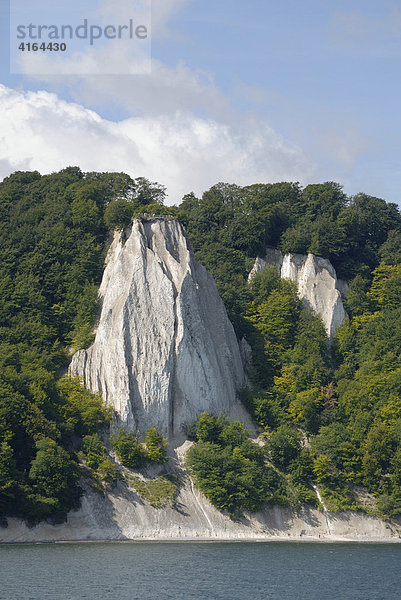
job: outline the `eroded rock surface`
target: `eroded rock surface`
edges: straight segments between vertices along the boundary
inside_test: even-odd
[[[157,218],[134,220],[132,226],[122,234],[116,234],[107,256],[105,269],[100,289],[101,311],[94,344],[87,350],[82,350],[75,354],[70,365],[70,374],[82,377],[84,384],[93,391],[100,391],[108,404],[114,407],[120,421],[130,429],[143,433],[153,425],[169,435],[178,434],[185,423],[193,422],[203,410],[217,413],[238,414],[242,411],[236,399],[236,392],[245,379],[238,343],[213,279],[195,260],[185,232],[176,220]]]
[[[266,507],[258,513],[248,514],[234,522],[225,514],[217,510],[193,484],[190,477],[183,475],[175,507],[154,508],[123,481],[119,481],[117,488],[112,491],[106,491],[104,497],[87,487],[80,510],[69,512],[66,523],[54,525],[44,522],[32,527],[17,519],[8,519],[8,528],[0,528],[0,543],[99,540],[251,540],[316,541],[401,542],[401,528],[399,523],[385,521],[359,513],[332,513],[305,506],[297,510],[280,507]],[[182,466],[190,441],[177,449],[175,454]]]
[[[251,278],[257,273],[261,272],[270,266],[276,265],[280,276],[291,280],[297,283],[299,297],[304,300],[305,304],[321,316],[328,336],[332,338],[336,330],[343,322],[346,317],[346,313],[343,305],[342,294],[346,289],[346,283],[337,279],[336,272],[329,260],[313,255],[287,254],[283,255],[279,250],[268,249],[264,258],[258,257],[249,276]]]

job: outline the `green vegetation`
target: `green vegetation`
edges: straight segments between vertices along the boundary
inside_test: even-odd
[[[31,464],[29,475],[30,486],[33,493],[27,497],[35,507],[35,516],[40,517],[46,515],[49,510],[57,514],[63,514],[72,506],[76,506],[79,495],[77,486],[78,472],[77,466],[71,459],[69,453],[60,446],[52,439],[44,437],[36,443],[36,455]]]
[[[169,505],[175,508],[178,489],[175,483],[165,477],[161,477],[151,480],[144,480],[130,474],[126,478],[129,485],[135,489],[139,496],[148,502],[152,506],[156,508],[162,508]]]
[[[166,450],[168,443],[166,439],[159,433],[156,427],[148,429],[145,438],[145,444],[142,444],[136,434],[128,432],[121,428],[113,434],[110,439],[113,447],[122,464],[127,467],[134,469],[140,468],[151,462],[160,463],[164,463],[168,461],[166,454]]]
[[[362,486],[377,498],[377,511],[386,516],[401,514],[401,217],[398,207],[362,193],[349,198],[333,181],[304,187],[292,183],[260,184],[243,187],[218,183],[199,198],[189,193],[178,207],[163,207],[164,186],[120,173],[82,173],[77,167],[71,167],[45,177],[36,172],[15,172],[0,185],[0,517],[13,514],[33,521],[49,517],[57,520],[79,501],[78,448],[85,467],[103,484],[113,485],[115,471],[96,432],[109,425],[111,415],[98,396],[85,391],[77,380],[61,379],[72,351],[92,344],[98,291],[111,230],[122,230],[136,213],[171,214],[185,224],[197,258],[214,277],[239,339],[244,335],[252,346],[251,389],[242,391],[240,396],[263,433],[265,446],[260,450],[237,425],[205,419],[196,426],[197,442],[188,457],[195,480],[216,505],[229,511],[256,510],[264,502],[317,503],[311,485],[317,483],[327,506],[337,510],[360,508],[353,487]],[[321,319],[302,306],[291,282],[281,281],[273,268],[248,281],[248,274],[257,255],[263,255],[267,246],[290,252],[311,252],[329,259],[341,277],[349,282],[346,304],[349,317],[329,346]],[[149,461],[165,461],[165,444],[158,431],[149,431],[145,446],[134,437],[119,432],[113,443],[122,463],[135,468]]]
[[[378,497],[378,509],[388,515],[401,514],[401,481],[400,474],[401,442],[401,371],[400,367],[401,347],[401,289],[400,264],[386,265],[382,263],[372,274],[358,304],[352,296],[353,305],[348,307],[351,317],[338,331],[336,338],[336,364],[335,379],[337,388],[338,402],[332,421],[325,429],[320,431],[315,441],[316,452],[325,457],[327,465],[322,474],[328,486],[334,489],[345,482],[361,484]]]
[[[42,177],[38,172],[16,172],[0,184],[0,516],[15,515],[34,521],[45,518],[61,519],[68,510],[78,504],[80,494],[77,450],[83,436],[94,434],[109,423],[111,416],[99,397],[84,390],[78,380],[58,379],[60,373],[69,363],[70,351],[90,345],[97,308],[97,291],[101,280],[109,233],[105,211],[115,202],[128,202],[131,213],[151,210],[154,205],[160,206],[165,189],[144,179],[133,180],[121,173],[82,173],[77,167],[70,167],[57,173]],[[103,481],[113,480],[112,463],[106,458],[95,469]]]
[[[198,259],[214,277],[238,335],[248,332],[244,320],[247,304],[250,300],[247,279],[250,270],[257,255],[263,256],[267,246],[279,248],[284,252],[311,253],[330,259],[339,277],[350,281],[358,274],[368,274],[378,266],[382,257],[392,256],[395,247],[399,255],[401,216],[397,205],[361,193],[348,199],[337,183],[328,182],[321,184],[309,185],[303,189],[297,183],[258,184],[244,187],[222,183],[217,184],[198,198],[191,194],[185,196],[177,211],[177,215],[186,227]]]
[[[313,461],[310,452],[302,447],[300,434],[294,427],[283,425],[267,438],[264,445],[260,446],[249,438],[249,434],[239,422],[230,422],[224,417],[202,413],[195,427],[196,444],[189,450],[187,457],[188,466],[196,484],[216,507],[227,511],[231,517],[239,516],[244,510],[257,511],[266,503],[284,505],[289,504],[295,508],[306,503],[317,507],[317,498],[312,486],[313,472]]]
[[[78,503],[80,494],[78,483],[79,474],[76,455],[74,451],[74,440],[108,424],[110,417],[109,411],[105,409],[100,398],[81,387],[77,381],[65,379],[56,386],[52,380],[45,389],[32,385],[28,387],[26,395],[16,392],[11,385],[3,383],[0,389],[0,438],[2,438],[0,456],[0,509],[3,514],[14,514],[25,517],[33,521],[49,516],[54,516],[58,518]],[[49,389],[49,396],[45,393]]]
[[[113,488],[120,477],[120,473],[108,456],[107,450],[101,438],[97,433],[93,435],[87,435],[83,438],[81,450],[78,454],[79,458],[86,467],[92,480],[93,485],[99,492],[103,493],[104,488]]]
[[[279,475],[267,464],[264,451],[250,440],[247,432],[239,422],[230,422],[223,416],[215,417],[204,412],[197,421],[196,432],[198,443],[191,447],[187,455],[187,463],[195,483],[216,507],[227,511],[232,517],[240,515],[243,510],[256,511],[260,509],[265,501],[274,504],[286,504],[285,486]]]
[[[147,461],[147,454],[146,449],[135,434],[129,433],[122,429],[120,429],[112,435],[110,439],[113,447],[119,459],[124,466],[134,469],[138,469],[144,466]]]
[[[168,443],[167,439],[158,431],[156,427],[148,428],[145,438],[145,444],[147,452],[147,458],[150,462],[163,463],[168,461],[166,454]]]
[[[329,182],[302,188],[296,184],[253,185],[242,188],[226,184],[217,184],[199,199],[192,195],[185,197],[178,210],[178,216],[185,223],[198,258],[214,276],[238,335],[245,335],[252,347],[252,389],[241,391],[241,398],[257,422],[266,432],[271,462],[298,486],[298,497],[310,497],[311,482],[317,483],[326,504],[334,510],[360,509],[353,486],[361,485],[376,496],[378,510],[385,515],[401,514],[401,438],[400,380],[401,330],[401,215],[397,206],[362,193],[348,199],[338,184]],[[255,256],[264,254],[266,246],[279,248],[284,252],[314,253],[331,260],[339,275],[350,282],[346,304],[350,318],[338,331],[334,344],[330,348],[321,320],[298,303],[295,291],[289,282],[280,281],[274,268],[256,276],[249,285],[247,277]],[[285,439],[290,439],[289,429],[284,436],[282,427],[298,431],[308,442],[298,455],[301,465],[284,464],[280,452],[286,449]],[[279,439],[279,453],[275,449],[275,439]],[[288,498],[294,497],[287,489]]]

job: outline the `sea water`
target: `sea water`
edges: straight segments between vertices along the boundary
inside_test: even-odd
[[[91,543],[0,546],[0,598],[8,600],[105,600],[109,599],[128,600],[273,600],[401,600],[401,545],[394,544],[270,543],[144,543]]]

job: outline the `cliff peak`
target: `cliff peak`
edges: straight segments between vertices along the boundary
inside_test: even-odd
[[[242,414],[235,393],[245,380],[238,342],[213,279],[195,259],[188,239],[180,223],[174,219],[145,215],[135,219],[122,234],[116,233],[106,259],[106,265],[99,292],[101,308],[94,344],[88,350],[81,350],[74,355],[69,370],[70,374],[80,376],[89,390],[102,392],[104,400],[116,410],[119,421],[131,430],[143,433],[150,427],[155,426],[169,435],[177,435],[185,423],[193,422],[204,411]]]
[[[342,324],[346,317],[346,313],[343,304],[342,295],[346,292],[347,284],[343,281],[337,279],[336,271],[329,260],[310,253],[306,255],[288,253],[283,255],[280,250],[268,248],[263,258],[257,257],[249,276],[249,280],[256,274],[273,265],[277,267],[280,277],[292,280],[297,284],[299,297],[304,301],[305,305],[321,316],[328,336],[332,340],[337,328]]]

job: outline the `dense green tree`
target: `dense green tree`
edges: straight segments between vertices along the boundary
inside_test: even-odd
[[[270,292],[265,301],[258,305],[254,302],[249,304],[247,312],[247,317],[250,323],[254,325],[256,330],[263,338],[266,360],[270,367],[271,372],[275,372],[279,367],[285,352],[289,350],[294,342],[296,333],[297,323],[301,310],[301,303],[297,296],[294,284],[286,280],[281,280],[279,289],[275,289]]]
[[[100,394],[93,394],[83,387],[79,378],[74,378],[68,377],[60,380],[57,385],[60,401],[60,411],[65,421],[73,427],[74,431],[80,435],[92,434],[109,423],[113,413],[105,407]]]
[[[133,203],[124,198],[120,198],[110,203],[107,207],[104,214],[104,220],[107,227],[112,230],[122,230],[129,225],[132,219],[135,207]]]
[[[274,465],[285,471],[293,460],[295,460],[301,451],[301,437],[298,431],[288,425],[280,425],[271,436],[266,446],[270,457]]]
[[[296,322],[296,331],[295,342],[286,354],[286,359],[293,369],[296,387],[296,391],[301,391],[306,390],[312,387],[321,386],[329,381],[331,373],[330,358],[328,341],[325,329],[321,318],[310,310],[304,308],[299,315],[298,323]]]
[[[388,236],[386,240],[382,245],[379,250],[379,254],[381,259],[385,264],[394,265],[401,263],[401,228],[395,229],[389,231]]]
[[[308,217],[314,220],[321,215],[333,217],[337,216],[342,208],[346,205],[347,199],[340,184],[333,182],[326,182],[322,184],[312,184],[305,187],[302,193],[302,200],[304,204],[306,213]]]
[[[148,459],[152,462],[163,463],[168,461],[168,458],[166,454],[166,451],[168,443],[167,439],[158,431],[156,427],[152,427],[147,430],[145,437],[145,444],[147,449],[147,453]]]
[[[228,512],[231,517],[240,515],[244,510],[255,511],[260,509],[264,502],[285,503],[285,485],[276,472],[266,465],[263,450],[250,440],[242,425],[237,422],[230,423],[227,419],[219,418],[203,413],[201,423],[206,424],[206,416],[208,416],[208,425],[219,420],[220,430],[218,437],[218,443],[202,439],[190,449],[187,455],[187,462],[196,485],[200,488],[215,506]],[[204,428],[200,426],[199,430],[202,436]]]
[[[0,445],[0,515],[5,514],[12,511],[13,505],[15,505],[16,494],[18,493],[18,486],[17,481],[18,477],[12,447],[4,440]]]
[[[45,515],[49,508],[51,513],[64,513],[73,506],[76,506],[79,498],[79,490],[77,483],[79,475],[76,463],[70,457],[68,453],[53,440],[48,438],[44,438],[36,443],[37,451],[36,455],[33,460],[29,474],[35,496],[35,500],[38,505],[43,505],[42,511]],[[40,517],[41,508],[38,508]]]
[[[83,438],[82,445],[82,451],[84,454],[86,463],[89,467],[93,469],[97,469],[102,464],[106,457],[106,449],[99,435],[96,433],[92,435],[87,435]]]
[[[196,423],[196,435],[199,441],[206,442],[210,442],[217,443],[219,439],[226,422],[223,416],[216,417],[206,412],[202,412]]]
[[[367,295],[372,302],[374,307],[381,309],[395,309],[399,307],[401,303],[401,265],[386,265],[382,264],[373,271],[373,280],[369,291]]]
[[[317,433],[320,423],[320,415],[322,408],[322,399],[321,388],[315,387],[297,393],[290,403],[288,409],[289,413],[296,423],[300,425],[309,433]]]
[[[370,287],[370,282],[369,277],[364,277],[362,274],[358,273],[351,281],[347,291],[345,306],[349,315],[352,316],[356,316],[371,312],[372,302],[368,295],[368,291]]]
[[[135,200],[137,207],[156,204],[159,205],[163,205],[166,194],[166,187],[156,182],[151,182],[147,179],[143,177],[139,177],[134,180],[133,196],[131,200]]]
[[[225,183],[216,184],[199,198],[189,193],[178,207],[164,207],[165,187],[144,178],[133,179],[124,173],[83,173],[77,166],[43,177],[37,172],[16,172],[0,184],[0,512],[34,519],[63,513],[75,504],[78,490],[73,467],[78,462],[73,452],[86,434],[87,461],[114,481],[116,471],[96,442],[96,430],[107,424],[110,418],[99,397],[91,395],[76,382],[56,379],[68,364],[70,350],[89,346],[93,339],[93,326],[97,311],[97,291],[101,279],[110,230],[123,229],[137,213],[173,214],[185,225],[198,260],[212,273],[239,338],[245,337],[252,347],[251,389],[242,393],[243,400],[272,443],[281,436],[283,452],[301,428],[309,437],[312,450],[298,449],[292,459],[284,460],[277,445],[276,469],[285,470],[285,480],[270,469],[238,423],[230,424],[222,417],[202,415],[195,429],[199,438],[195,448],[204,473],[199,480],[217,505],[233,512],[235,501],[242,509],[260,506],[264,500],[293,503],[312,502],[311,479],[315,479],[328,506],[336,510],[357,506],[352,495],[352,484],[364,485],[378,498],[378,510],[391,516],[401,511],[400,453],[401,441],[401,337],[400,212],[397,206],[362,193],[347,199],[339,183],[329,182],[302,187],[297,183],[257,184],[243,187]],[[302,306],[291,283],[280,281],[275,267],[247,282],[256,256],[264,257],[267,247],[293,252],[313,252],[331,260],[339,275],[350,283],[345,304],[349,315],[330,346],[321,320]],[[161,441],[155,434],[148,450],[136,437],[125,433],[118,442],[122,453],[131,465],[145,464],[151,451],[163,454]],[[72,494],[63,500],[61,491],[69,480]],[[63,465],[61,480],[54,477],[56,461]],[[44,466],[49,465],[48,484]],[[35,446],[47,440],[42,449]]]
[[[135,434],[126,431],[121,429],[114,432],[110,438],[113,447],[118,457],[124,466],[134,469],[142,468],[146,464],[148,457],[146,449]]]

